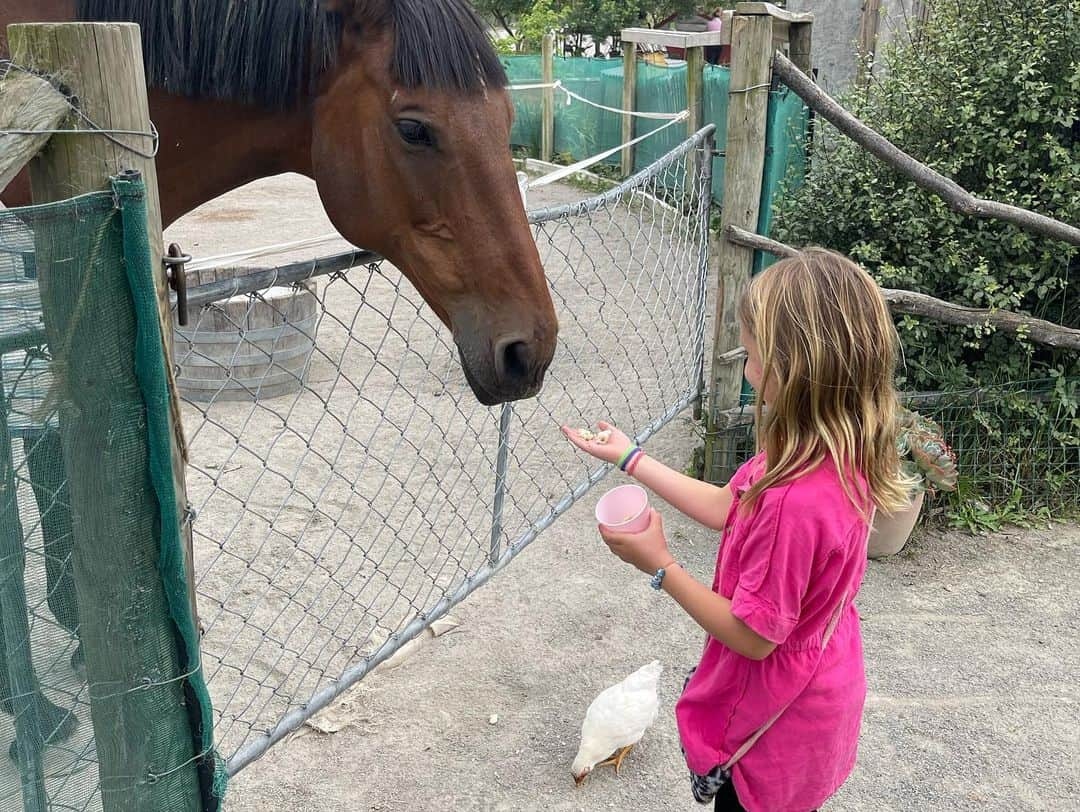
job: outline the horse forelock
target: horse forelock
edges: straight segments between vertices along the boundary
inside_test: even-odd
[[[465,0],[355,0],[347,11],[330,11],[318,0],[146,0],[77,0],[77,18],[86,21],[130,21],[140,24],[149,84],[180,96],[229,100],[276,109],[292,107],[313,91],[320,77],[337,63],[344,17],[348,17],[364,31],[392,27],[394,46],[389,68],[393,81],[407,88],[424,87],[458,93],[475,93],[491,87],[504,87],[508,80],[481,19]]]

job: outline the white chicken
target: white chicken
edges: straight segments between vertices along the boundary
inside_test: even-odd
[[[580,747],[572,765],[572,772],[576,785],[580,785],[595,766],[613,764],[618,774],[622,761],[656,719],[659,703],[657,687],[663,668],[659,661],[652,661],[620,682],[607,688],[598,695],[589,706],[582,727]]]

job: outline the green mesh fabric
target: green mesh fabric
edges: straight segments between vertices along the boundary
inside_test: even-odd
[[[766,162],[763,187],[762,221],[766,226],[771,219],[772,204],[787,176],[801,177],[805,170],[805,140],[809,119],[808,110],[796,95],[784,88],[771,94]],[[576,161],[618,146],[622,143],[622,116],[576,101],[566,105],[566,95],[555,92],[554,152],[564,162]],[[582,58],[555,58],[554,75],[568,89],[596,103],[618,109],[622,107],[623,61]],[[636,110],[643,112],[677,113],[687,108],[686,62],[672,60],[665,66],[639,62],[637,68]],[[717,150],[725,149],[730,70],[727,66],[705,65],[703,79],[703,122],[716,124]],[[511,135],[512,144],[536,153],[539,149],[542,120],[542,90],[521,90],[512,91],[516,115]],[[673,126],[635,147],[635,171],[654,163],[686,138],[686,127]],[[541,58],[535,54],[502,58],[512,85],[536,84],[542,82]],[[718,203],[723,200],[724,161],[722,156],[714,161],[713,198]],[[660,128],[667,122],[640,118],[635,120],[634,137]],[[616,154],[605,162],[617,167],[621,158]]]
[[[50,205],[0,211],[0,695],[0,809],[47,810],[214,810],[225,784],[214,771],[210,701],[199,668],[198,634],[190,608],[172,479],[168,393],[146,229],[145,192],[138,179],[115,180],[112,191]]]
[[[757,233],[766,235],[770,233],[774,203],[784,191],[785,186],[794,188],[801,184],[806,174],[807,159],[806,148],[809,132],[809,112],[802,99],[787,87],[782,86],[771,93],[767,116],[766,151]],[[776,261],[776,255],[756,251],[754,273],[758,273]]]
[[[555,92],[554,153],[566,162],[580,160],[618,146],[622,141],[622,116],[575,100],[568,105],[564,94]],[[622,107],[623,64],[621,59],[557,58],[554,62],[554,76],[569,90],[593,102],[617,109]],[[686,108],[686,63],[674,60],[668,66],[657,66],[642,62],[638,65],[636,109],[642,112],[678,113]],[[536,151],[539,147],[542,118],[542,91],[538,90],[513,91],[516,116],[511,135],[512,145]],[[685,140],[687,134],[685,126],[674,126],[638,145],[635,151],[635,169],[641,169],[653,163]],[[541,83],[542,69],[539,55],[503,57],[511,85]],[[635,119],[635,137],[660,128],[665,122],[661,120]],[[608,164],[619,165],[620,157],[616,155],[606,160]]]

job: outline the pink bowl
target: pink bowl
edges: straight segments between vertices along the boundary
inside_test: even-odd
[[[631,534],[644,531],[649,526],[650,518],[647,492],[640,486],[633,484],[627,484],[613,488],[603,495],[596,505],[595,514],[597,521],[608,529]]]

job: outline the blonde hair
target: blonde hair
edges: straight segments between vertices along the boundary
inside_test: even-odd
[[[912,485],[902,472],[897,450],[897,399],[893,381],[900,342],[885,302],[874,280],[857,264],[834,252],[812,247],[775,264],[752,281],[739,305],[739,320],[756,341],[761,358],[763,390],[769,380],[775,390],[765,412],[760,392],[755,407],[758,450],[766,451],[767,471],[748,491],[743,501],[751,507],[764,490],[786,482],[831,457],[841,478],[842,488],[858,510],[868,518],[871,503],[888,514],[907,506]],[[865,476],[865,488],[856,473]]]

